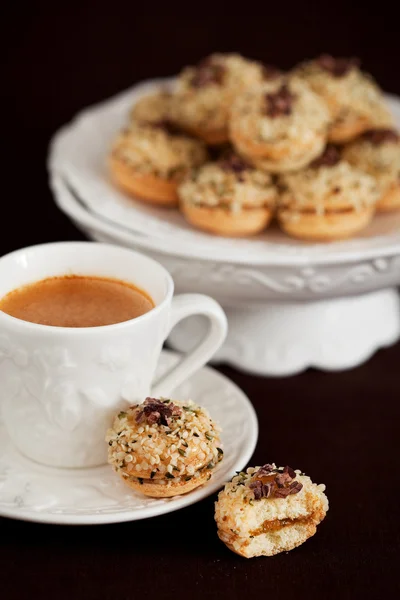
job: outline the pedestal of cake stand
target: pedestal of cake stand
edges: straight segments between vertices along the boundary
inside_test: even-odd
[[[309,367],[315,367],[324,370],[341,370],[351,368],[364,362],[379,348],[393,344],[400,338],[400,298],[395,288],[389,288],[361,295],[309,302],[293,302],[273,301],[258,305],[224,307],[228,317],[229,329],[227,340],[211,362],[226,362],[238,368],[254,374],[270,376],[288,376],[302,371]],[[207,323],[202,317],[192,317],[180,323],[173,331],[168,340],[173,349],[185,352],[194,347],[204,334]]]

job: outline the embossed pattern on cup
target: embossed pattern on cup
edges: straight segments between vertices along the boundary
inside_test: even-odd
[[[19,320],[0,311],[0,402],[3,419],[12,440],[22,453],[38,462],[59,467],[86,467],[104,464],[106,457],[105,432],[116,412],[128,404],[142,401],[150,392],[162,346],[172,325],[190,314],[204,314],[210,318],[212,326],[206,340],[157,384],[158,389],[167,393],[205,363],[221,344],[226,334],[226,317],[217,303],[210,298],[199,295],[181,296],[173,299],[173,282],[166,270],[154,261],[132,251],[108,245],[82,242],[41,245],[15,252],[0,259],[0,296],[17,287],[46,277],[70,273],[114,277],[133,282],[151,295],[156,305],[151,311],[135,319],[113,325],[80,329],[45,326]]]

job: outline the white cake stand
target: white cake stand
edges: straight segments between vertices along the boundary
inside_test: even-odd
[[[326,370],[346,369],[362,363],[378,349],[396,342],[400,337],[400,302],[396,287],[400,282],[400,241],[368,256],[345,261],[311,265],[284,265],[254,266],[178,257],[159,250],[150,242],[102,219],[86,211],[61,180],[55,178],[52,185],[58,206],[91,238],[98,241],[115,243],[143,251],[165,265],[174,278],[177,292],[199,292],[211,295],[221,303],[227,314],[229,322],[229,333],[225,344],[214,358],[214,362],[223,361],[250,372],[265,375],[291,375],[311,366]],[[200,318],[191,318],[174,329],[169,339],[171,346],[185,352],[202,338],[206,325]]]
[[[361,236],[348,241],[326,244],[307,244],[292,240],[273,227],[257,238],[238,240],[219,238],[191,229],[178,212],[153,208],[131,200],[115,189],[109,180],[104,158],[115,132],[121,127],[134,100],[161,83],[151,82],[139,86],[107,102],[85,111],[56,135],[52,143],[49,161],[51,184],[58,206],[92,239],[125,245],[146,252],[166,266],[174,278],[177,292],[199,292],[211,295],[221,303],[227,312],[230,329],[226,343],[215,358],[250,372],[265,375],[290,375],[312,366],[327,370],[344,369],[360,364],[379,348],[392,344],[400,338],[400,303],[396,288],[400,283],[400,214],[379,215]],[[189,319],[174,330],[169,341],[175,349],[186,350],[200,341],[205,326],[201,319]],[[400,99],[391,97],[387,99],[400,125]]]

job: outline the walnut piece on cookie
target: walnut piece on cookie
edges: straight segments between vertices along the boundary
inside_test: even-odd
[[[400,209],[400,135],[396,130],[387,128],[376,128],[365,132],[355,140],[344,147],[342,152],[343,158],[355,167],[367,173],[376,179],[380,192],[380,196],[377,205],[377,212],[383,212]]]
[[[146,398],[143,404],[134,405],[121,412],[115,417],[113,425],[108,431],[106,437],[108,444],[108,461],[126,484],[135,490],[152,497],[169,497],[190,492],[210,479],[214,469],[223,457],[220,436],[221,429],[211,418],[206,410],[190,401],[184,402],[162,398]]]
[[[215,507],[215,518],[217,525],[219,538],[234,552],[244,557],[269,556],[291,550],[300,545],[316,533],[317,526],[324,518],[328,509],[328,500],[324,492],[326,486],[313,483],[310,478],[298,470],[294,470],[287,466],[277,468],[275,464],[267,464],[261,467],[248,468],[246,472],[241,472],[230,481],[219,494]]]

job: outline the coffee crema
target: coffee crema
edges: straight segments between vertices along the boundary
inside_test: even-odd
[[[22,320],[43,325],[74,328],[95,327],[114,324],[130,320],[149,312],[155,305],[152,299],[147,293],[130,283],[117,279],[88,276],[67,275],[44,279],[18,288],[10,292],[0,300],[0,310],[9,315]]]

